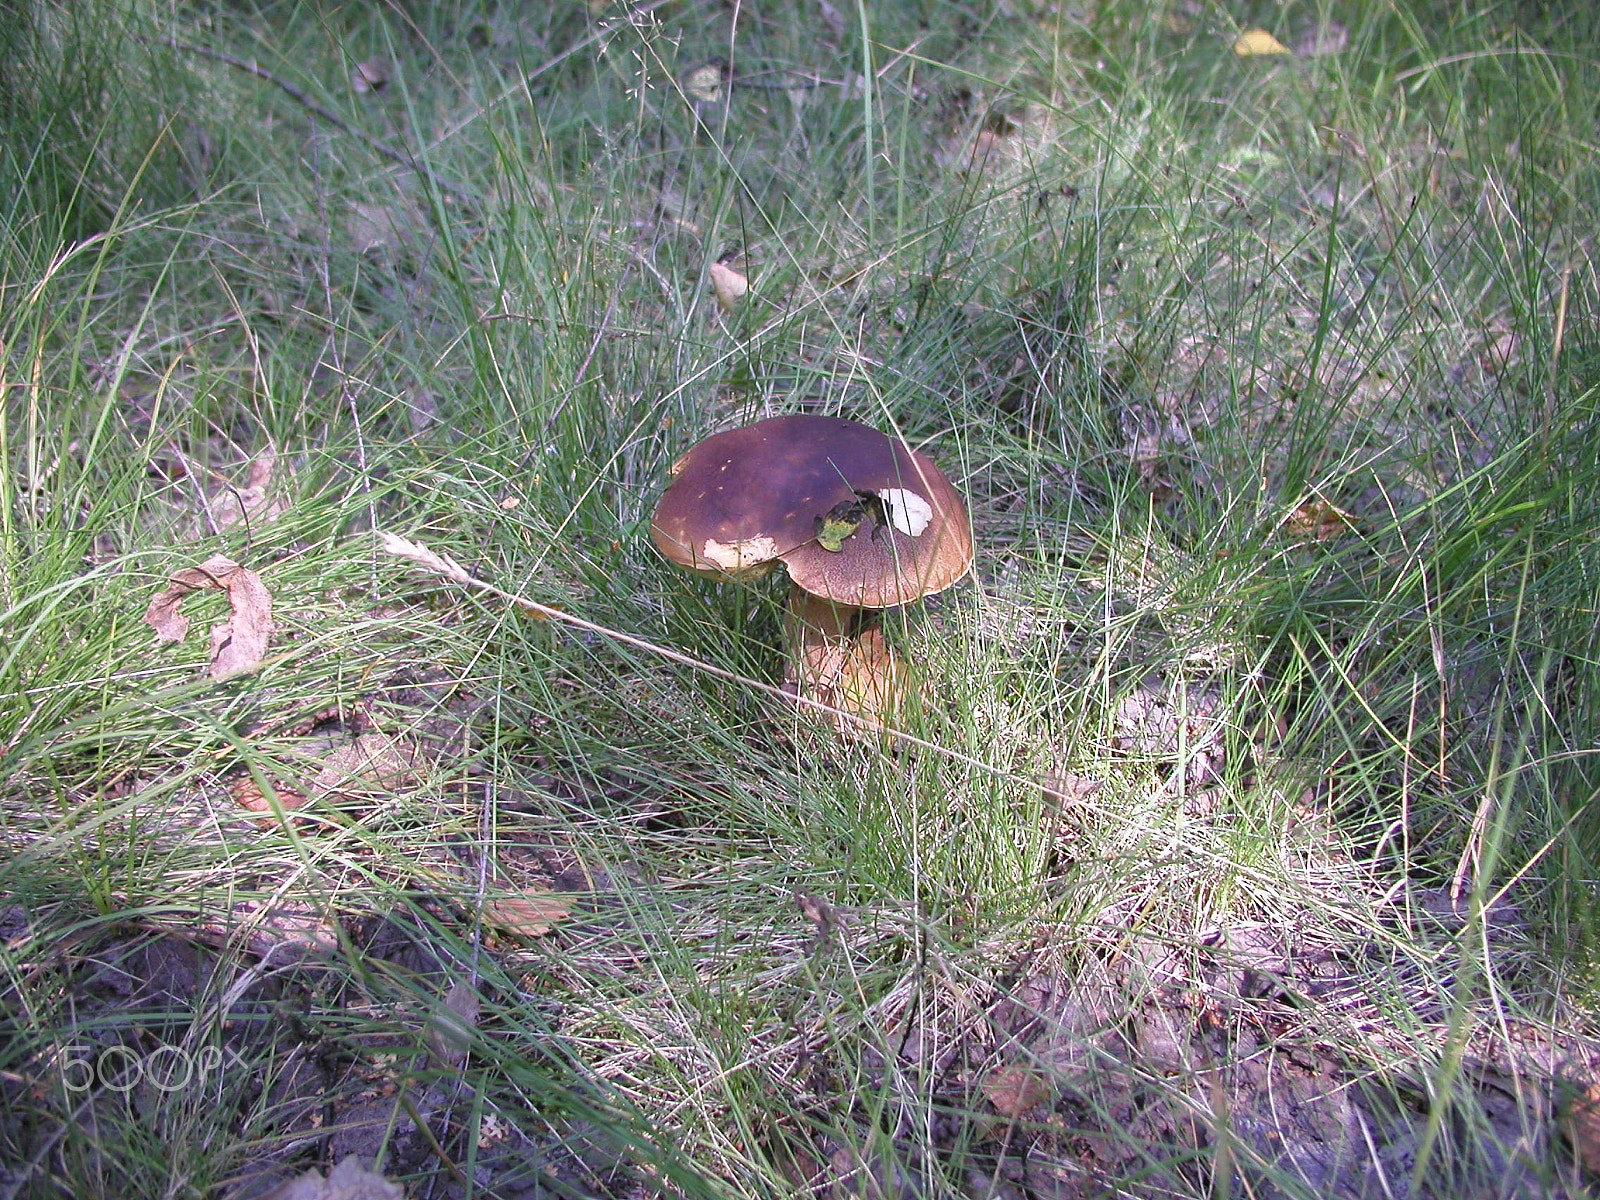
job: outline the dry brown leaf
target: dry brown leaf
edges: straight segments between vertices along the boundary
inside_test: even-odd
[[[1594,1083],[1570,1102],[1566,1115],[1566,1129],[1573,1146],[1580,1160],[1589,1171],[1600,1174],[1600,1083]]]
[[[526,891],[518,895],[501,896],[485,900],[481,912],[483,921],[507,933],[527,937],[539,937],[549,933],[556,924],[570,915],[570,904],[558,893],[539,891]]]
[[[480,1011],[480,997],[476,988],[464,978],[452,985],[436,1007],[425,1032],[424,1039],[431,1055],[443,1067],[460,1068],[467,1059]]]
[[[229,792],[234,801],[242,807],[253,812],[268,813],[274,811],[272,802],[252,776],[244,776],[234,781],[229,787]],[[307,796],[273,780],[272,787],[280,809],[287,812],[303,806],[308,800]]]
[[[344,226],[349,241],[361,254],[382,250],[402,252],[418,240],[420,232],[426,227],[426,217],[418,206],[410,201],[398,200],[387,203],[356,200],[350,203]]]
[[[353,67],[350,80],[352,89],[358,93],[380,92],[389,84],[392,73],[392,66],[388,59],[381,55],[375,55],[364,60]]]
[[[1359,528],[1359,519],[1353,514],[1319,498],[1313,498],[1297,506],[1284,520],[1281,527],[1302,540],[1327,541],[1347,531]]]
[[[178,608],[183,598],[193,591],[211,589],[224,590],[231,609],[229,618],[211,627],[209,675],[215,680],[258,669],[274,627],[271,617],[271,596],[257,574],[218,554],[196,567],[185,568],[170,575],[167,588],[150,600],[143,618],[155,630],[158,643],[185,639],[190,621]]]
[[[722,262],[714,261],[709,265],[708,272],[719,307],[725,314],[731,314],[749,290],[748,277]]]
[[[1249,29],[1240,34],[1233,44],[1234,53],[1241,57],[1261,55],[1288,54],[1292,52],[1287,47],[1266,30],[1257,27]]]
[[[404,1190],[402,1186],[372,1172],[365,1160],[355,1156],[349,1156],[340,1161],[324,1178],[318,1170],[310,1170],[263,1195],[259,1200],[404,1200]]]
[[[278,464],[275,451],[268,447],[249,463],[244,487],[234,487],[219,473],[214,475],[214,483],[206,488],[202,501],[205,509],[205,519],[194,523],[195,537],[209,532],[226,530],[242,523],[248,527],[257,529],[288,510],[288,504],[279,490],[272,487]]]
[[[1012,1064],[992,1070],[982,1085],[983,1092],[995,1109],[1005,1116],[1015,1118],[1053,1097],[1054,1089],[1038,1072],[1020,1064]]]
[[[325,767],[310,781],[311,795],[347,800],[370,796],[376,792],[392,792],[415,783],[418,760],[418,748],[407,739],[371,732],[361,734],[352,743],[339,747],[327,756]]]

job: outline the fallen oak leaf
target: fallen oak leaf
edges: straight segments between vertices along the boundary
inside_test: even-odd
[[[230,569],[238,565],[220,556],[214,556],[199,568],[185,568],[169,576],[169,587],[149,602],[143,620],[155,629],[158,643],[183,640],[188,633],[189,619],[178,608],[178,602],[191,591],[208,587],[226,587],[225,583],[209,574],[212,568]]]
[[[167,588],[151,599],[142,619],[154,628],[158,643],[183,641],[188,632],[189,620],[178,606],[192,591],[218,589],[226,593],[230,607],[229,618],[210,627],[209,676],[217,680],[258,669],[273,631],[270,594],[258,575],[223,555],[215,555],[196,567],[183,568],[169,576]]]

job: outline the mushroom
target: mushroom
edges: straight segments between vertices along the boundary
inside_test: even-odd
[[[871,624],[876,610],[901,605],[946,588],[966,574],[972,561],[971,528],[961,496],[933,462],[898,439],[854,421],[819,415],[778,416],[711,436],[693,447],[671,467],[672,480],[651,518],[651,536],[661,553],[680,567],[723,577],[751,579],[783,562],[792,582],[784,630],[791,657],[790,678],[806,693],[875,720],[892,704],[901,672]]]

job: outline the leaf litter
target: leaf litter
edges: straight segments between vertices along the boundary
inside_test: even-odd
[[[1557,1107],[1594,1075],[1600,1043],[1548,1026],[1511,1022],[1490,1011],[1473,1011],[1453,1030],[1445,1000],[1385,962],[1384,951],[1316,928],[1244,923],[1180,941],[1130,931],[1125,915],[1107,912],[1103,921],[1064,938],[1082,949],[1022,958],[988,984],[936,969],[924,985],[892,993],[853,1024],[828,1017],[834,967],[813,947],[817,995],[791,1020],[802,1032],[790,1043],[760,1046],[775,1086],[787,1075],[828,1107],[829,1116],[798,1157],[829,1162],[845,1195],[920,1194],[939,1168],[937,1156],[965,1163],[966,1177],[999,1182],[1005,1195],[1065,1199],[1190,1194],[1225,1151],[1243,1195],[1278,1196],[1290,1177],[1314,1194],[1351,1199],[1387,1195],[1384,1181],[1405,1177],[1425,1137],[1437,1064],[1461,1029],[1466,1033],[1460,1081],[1449,1102],[1471,1145],[1460,1149],[1485,1188],[1470,1195],[1587,1196],[1567,1145],[1586,1156],[1593,1146],[1591,1092]],[[883,1104],[934,1112],[931,1136],[906,1141],[891,1161],[874,1147],[872,1108]],[[1415,1198],[1463,1195],[1444,1171],[1407,1193]],[[1395,1002],[1414,1007],[1420,1025],[1403,1034],[1385,1012]],[[1495,922],[1494,940],[1518,937],[1514,915]],[[857,962],[874,953],[859,941],[871,921],[854,923]]]
[[[439,956],[400,912],[378,911],[369,888],[352,889],[332,875],[290,868],[277,880],[259,870],[231,881],[229,889],[262,896],[189,912],[171,901],[144,924],[88,936],[77,950],[58,943],[47,960],[84,1019],[104,1018],[86,1052],[123,1054],[170,1018],[143,1011],[146,999],[200,1012],[219,995],[227,1025],[222,1045],[242,1061],[271,1061],[273,1130],[258,1161],[242,1168],[239,1179],[281,1176],[285,1159],[274,1147],[299,1145],[327,1114],[335,1114],[337,1132],[323,1139],[337,1167],[326,1176],[311,1171],[277,1185],[282,1196],[326,1198],[398,1195],[381,1175],[355,1168],[388,1146],[390,1167],[408,1173],[424,1164],[439,1138],[430,1131],[449,1096],[445,1081],[414,1078],[384,1062],[419,1045],[435,1068],[459,1073],[468,1067],[483,995],[455,963]],[[483,702],[439,671],[403,669],[354,704],[336,703],[302,714],[256,715],[237,731],[256,768],[226,784],[227,797],[271,829],[287,811],[315,802],[338,805],[357,821],[390,798],[419,787],[424,772],[440,778],[472,754],[474,717]],[[394,879],[467,937],[484,927],[515,970],[527,969],[514,947],[551,934],[573,913],[573,898],[559,894],[548,862],[509,843],[493,864],[498,883],[479,907],[469,900],[473,882],[458,854],[424,846],[409,880]],[[437,1002],[407,1022],[416,995],[402,988],[396,999],[398,1022],[357,1018],[358,1033],[331,1033],[349,1067],[333,1075],[305,1069],[294,1021],[282,1046],[261,1039],[259,1016],[302,989],[320,992],[341,958],[352,953],[371,966],[393,961],[407,980],[438,980]],[[271,624],[270,597],[258,576],[220,554],[174,574],[147,607],[146,619],[161,641],[182,641],[190,625],[184,606],[194,592],[219,592],[230,601],[230,617],[212,630],[214,678],[259,662]],[[536,1117],[504,1125],[489,1143],[507,1178],[556,1170],[587,1178],[592,1168],[585,1151],[564,1152],[559,1166],[547,1169],[538,1155],[546,1124]],[[35,1056],[15,1078],[46,1085],[55,1066]],[[366,1006],[360,993],[321,1007],[355,1017]],[[605,872],[585,869],[587,887],[609,886]],[[575,1136],[574,1145],[601,1147],[603,1140]],[[23,943],[33,921],[18,910]],[[338,828],[321,821],[299,826],[304,830]],[[0,1121],[0,1137],[20,1132]],[[209,836],[201,825],[183,837]],[[97,981],[115,979],[109,994]],[[396,1105],[407,1113],[396,1127]]]

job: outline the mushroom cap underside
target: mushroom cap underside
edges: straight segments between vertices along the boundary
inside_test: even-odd
[[[863,424],[835,417],[796,415],[771,418],[717,434],[697,444],[674,465],[674,480],[660,501],[650,526],[653,540],[664,555],[681,566],[717,574],[749,577],[783,560],[794,583],[809,592],[855,607],[891,607],[946,588],[966,573],[971,561],[971,531],[962,498],[931,460],[892,437]]]

